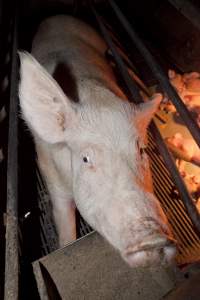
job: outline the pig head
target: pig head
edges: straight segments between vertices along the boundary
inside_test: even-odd
[[[129,103],[120,98],[124,95],[117,86],[112,73],[103,57],[106,46],[97,33],[81,21],[65,16],[57,16],[46,20],[40,27],[35,39],[32,53],[37,59],[25,52],[20,52],[21,70],[21,79],[19,92],[22,115],[34,137],[40,169],[46,181],[53,205],[53,212],[59,236],[60,246],[76,239],[75,216],[75,206],[79,210],[85,220],[117,249],[130,266],[146,265],[170,261],[175,252],[168,224],[164,214],[157,200],[153,194],[148,160],[144,150],[146,130],[161,100],[161,95],[157,94],[146,103],[134,107]],[[55,71],[60,62],[69,67],[75,79],[79,103],[74,103],[54,77]],[[61,81],[68,85],[68,75]]]

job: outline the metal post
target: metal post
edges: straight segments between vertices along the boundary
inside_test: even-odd
[[[4,300],[18,300],[18,282],[19,272],[18,249],[18,181],[18,100],[17,96],[18,92],[18,81],[17,74],[18,76],[17,68],[18,70],[17,59],[17,14],[14,18],[13,31],[13,37],[12,60],[11,79],[10,98],[9,121],[8,144],[8,152],[7,175],[7,200],[6,223],[6,244],[5,267],[5,279],[4,296]]]

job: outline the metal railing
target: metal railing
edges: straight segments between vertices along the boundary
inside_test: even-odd
[[[139,50],[151,69],[154,75],[158,80],[165,91],[173,102],[185,123],[198,144],[200,146],[200,130],[198,126],[191,116],[190,113],[172,86],[159,65],[145,46],[136,34],[127,20],[113,0],[108,0],[119,21],[122,26],[126,30],[134,44]],[[166,166],[176,186],[182,200],[188,213],[200,238],[200,216],[195,205],[177,168],[171,154],[168,149],[155,123],[152,121],[150,125],[150,129],[155,139],[158,149],[162,156]],[[112,53],[121,75],[128,89],[130,95],[129,100],[135,104],[143,102],[143,100],[139,92],[139,90],[136,84],[132,79],[129,74],[126,66],[119,54],[100,16],[97,12],[93,4],[90,2],[92,10],[95,16],[102,34],[106,42]]]

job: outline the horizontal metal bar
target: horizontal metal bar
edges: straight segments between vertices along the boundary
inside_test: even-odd
[[[196,122],[173,87],[170,83],[168,79],[160,66],[156,61],[149,51],[145,46],[132,27],[128,21],[122,13],[119,8],[113,0],[108,0],[113,10],[132,41],[137,48],[140,52],[156,78],[159,82],[161,86],[175,106],[180,115],[180,116],[185,123],[191,134],[200,148],[200,130]]]
[[[173,159],[166,146],[159,131],[153,121],[150,126],[151,131],[155,138],[155,141],[160,152],[162,156],[166,166],[174,181],[179,192],[181,198],[185,206],[187,211],[190,216],[195,228],[196,228],[199,236],[200,236],[200,218],[197,210],[191,198],[175,164]],[[122,76],[132,97],[129,100],[132,102],[139,103],[144,102],[134,82],[131,78],[122,59],[115,48],[111,38],[110,38],[109,34],[99,16],[92,5],[92,10],[96,18],[103,36],[108,46],[111,50],[114,57],[117,65]]]

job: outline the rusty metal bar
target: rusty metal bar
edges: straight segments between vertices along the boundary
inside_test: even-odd
[[[150,128],[155,138],[155,141],[164,161],[167,168],[172,177],[175,184],[179,192],[180,196],[193,223],[193,224],[197,231],[200,237],[200,217],[196,208],[191,198],[175,164],[173,159],[166,146],[159,131],[156,126],[154,122],[151,122]],[[136,85],[130,76],[122,59],[115,48],[114,44],[111,39],[108,32],[105,27],[100,17],[97,13],[93,6],[91,6],[93,12],[96,18],[103,36],[108,46],[111,50],[118,66],[120,72],[128,88],[131,95],[131,102],[139,103],[144,102],[138,90]]]
[[[10,94],[9,123],[8,140],[8,151],[7,174],[7,199],[6,222],[6,243],[5,266],[5,275],[4,296],[4,300],[18,300],[19,271],[18,248],[18,179],[18,103],[17,99],[18,89],[18,77],[17,50],[17,13],[14,17],[13,32],[12,59],[12,65],[10,83],[11,81]],[[14,7],[17,5],[16,0]],[[14,13],[16,13],[16,9],[14,9]]]
[[[139,51],[152,71],[154,75],[159,82],[161,86],[175,106],[181,117],[184,122],[198,145],[200,148],[200,130],[197,124],[173,87],[170,83],[164,72],[160,66],[151,54],[149,50],[145,46],[132,27],[119,8],[113,0],[108,0],[109,3],[116,15],[122,25],[132,41]]]

